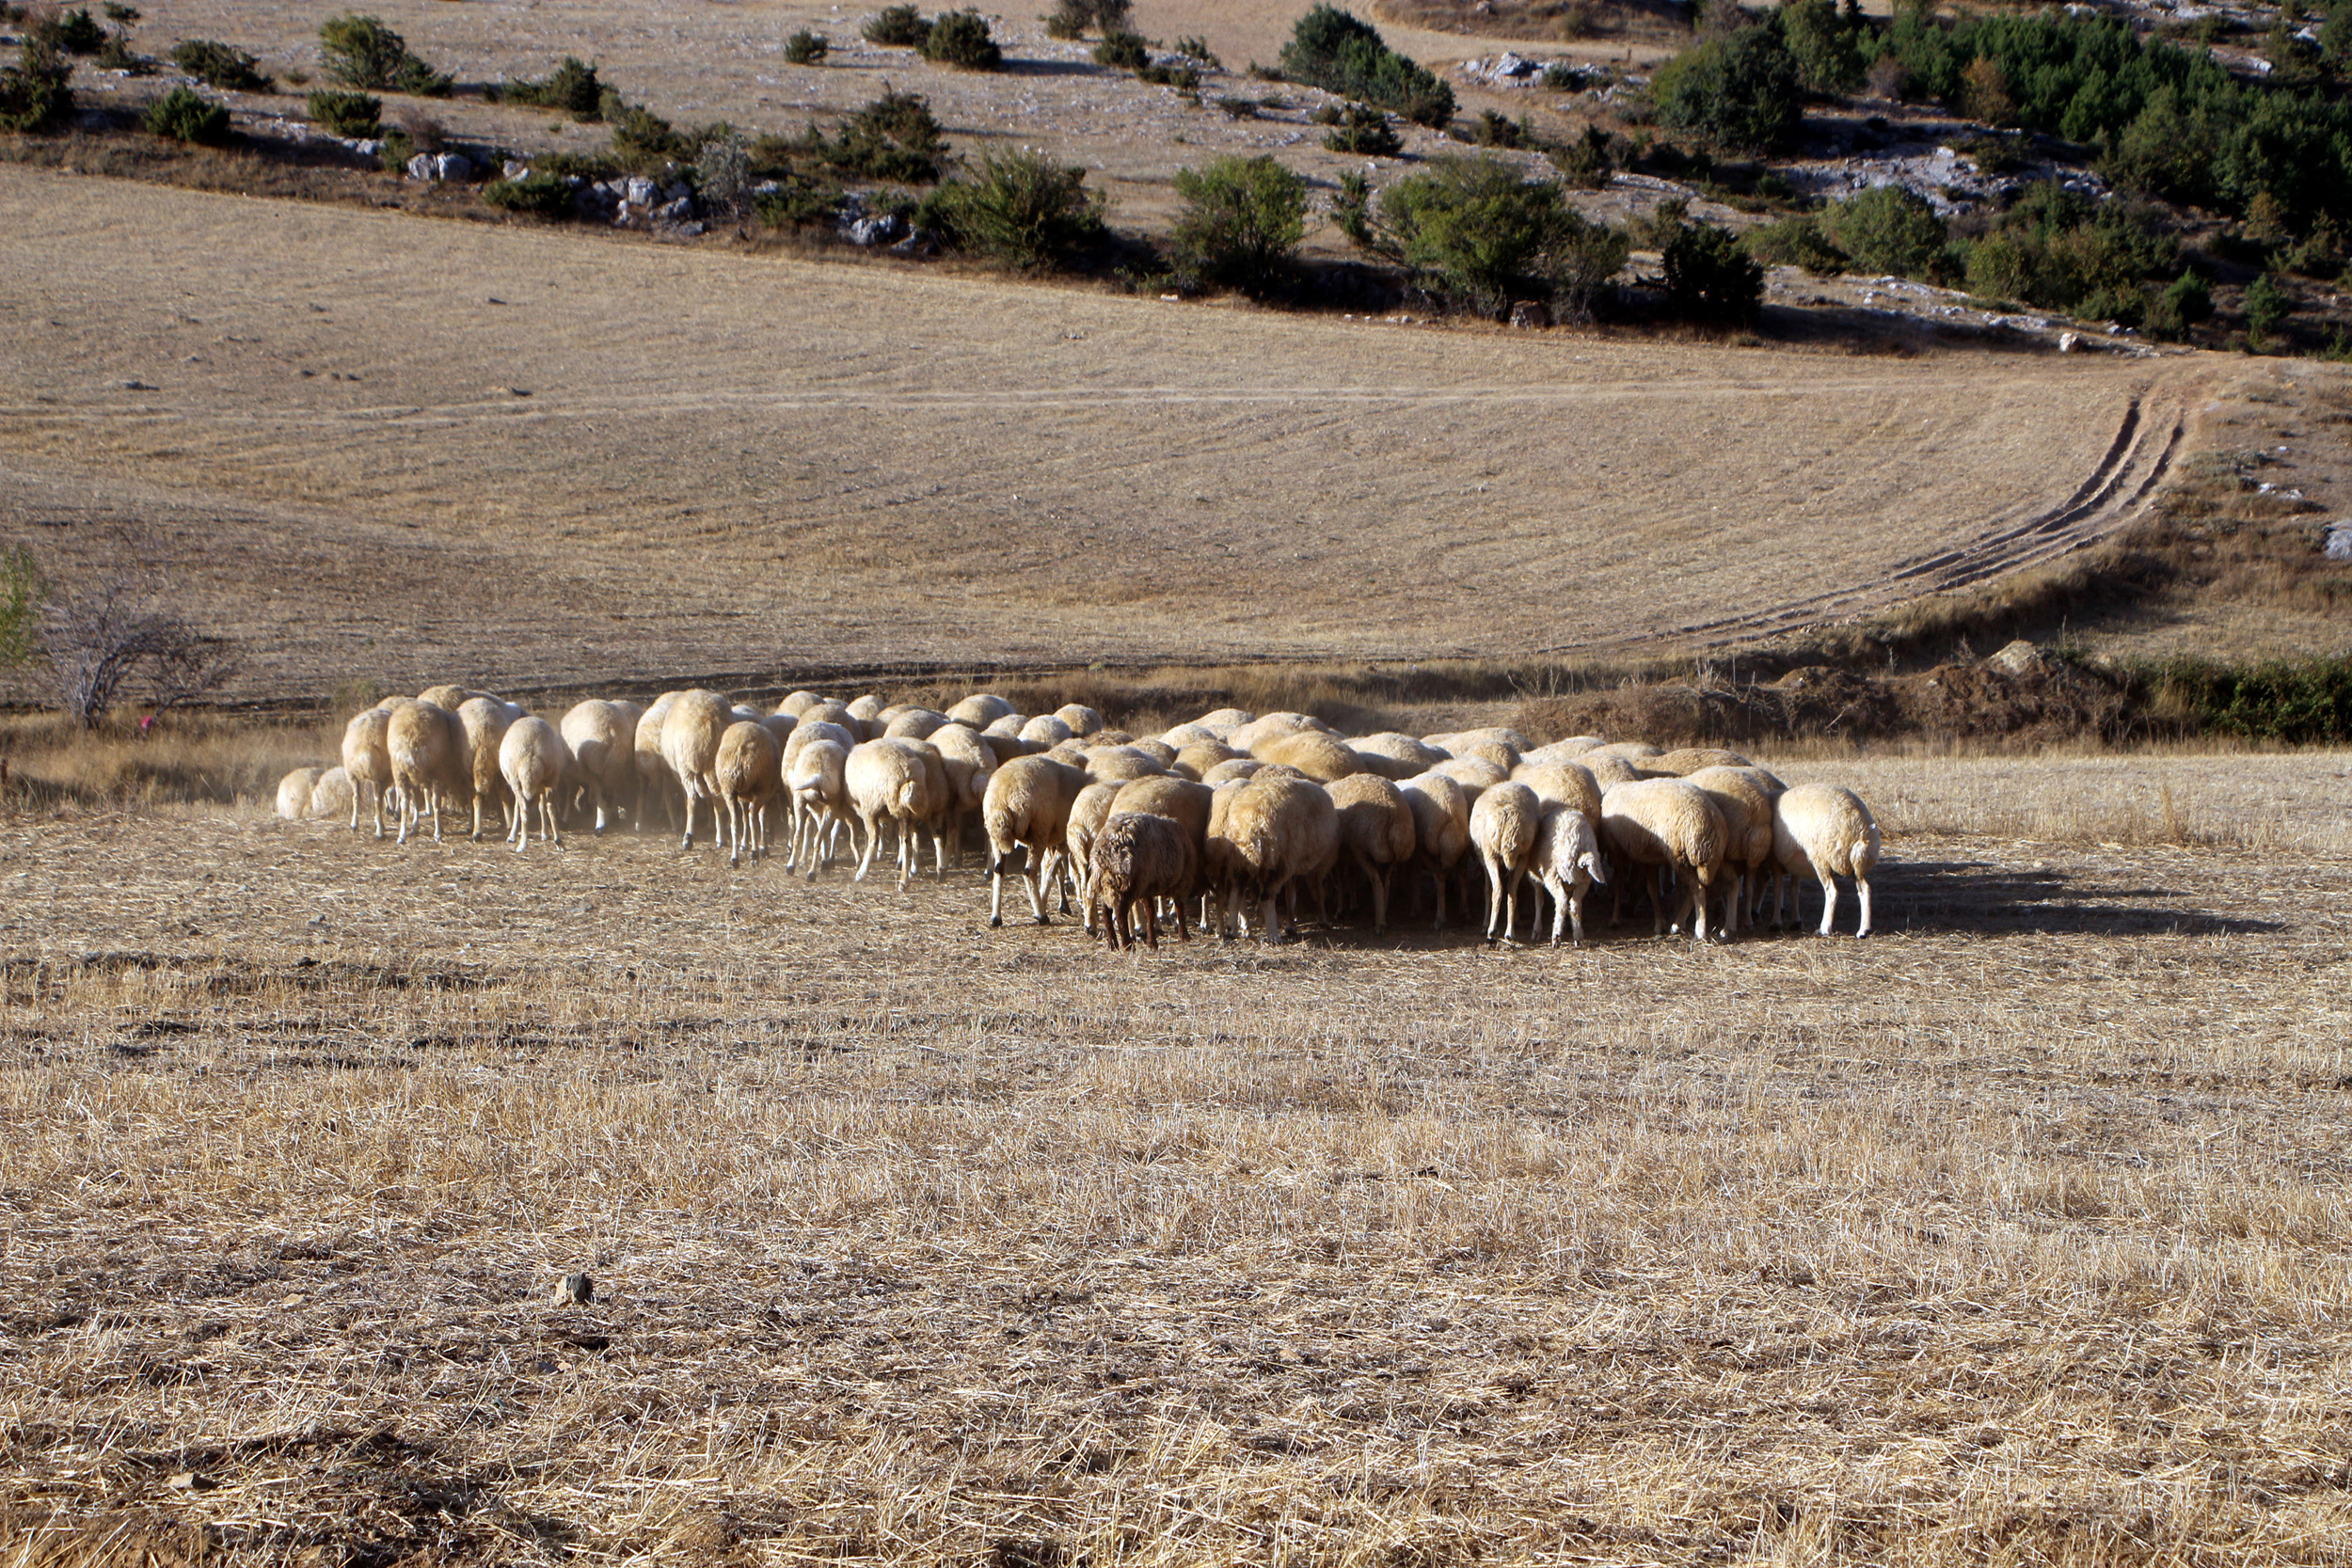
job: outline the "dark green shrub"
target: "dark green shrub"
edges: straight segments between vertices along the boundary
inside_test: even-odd
[[[1045,30],[1050,38],[1066,40],[1076,40],[1089,31],[1098,31],[1104,37],[1128,30],[1133,0],[1059,0],[1056,9],[1044,19]]]
[[[789,64],[805,66],[822,63],[829,52],[829,40],[824,37],[806,30],[800,30],[787,37],[784,49],[785,58]]]
[[[1084,168],[1060,165],[1039,153],[1024,150],[986,155],[969,177],[942,184],[922,206],[917,224],[948,243],[1011,266],[1041,266],[1099,244],[1106,235],[1099,198],[1084,187]]]
[[[1826,277],[1845,271],[1849,259],[1823,234],[1820,223],[1811,215],[1801,214],[1747,230],[1741,236],[1741,243],[1751,255],[1767,266],[1796,265],[1817,276]]]
[[[1281,76],[1393,111],[1416,122],[1442,129],[1452,118],[1455,103],[1451,88],[1426,69],[1389,48],[1375,29],[1348,12],[1320,2],[1295,24],[1293,38],[1284,47],[1279,62]]]
[[[1343,110],[1332,112],[1332,128],[1322,140],[1327,150],[1343,153],[1369,156],[1393,156],[1402,151],[1403,142],[1386,113],[1366,103],[1348,103]]]
[[[1256,119],[1260,114],[1261,106],[1257,100],[1239,96],[1221,96],[1216,100],[1216,106],[1232,118],[1237,119]]]
[[[1200,169],[1182,169],[1175,177],[1175,190],[1183,204],[1173,229],[1173,247],[1178,269],[1202,281],[1258,291],[1272,286],[1287,273],[1305,232],[1306,181],[1269,155],[1221,157]]]
[[[1526,120],[1515,121],[1492,109],[1481,110],[1478,120],[1470,128],[1470,139],[1478,146],[1509,149],[1525,147],[1533,137]]]
[[[2341,744],[2352,737],[2352,657],[2338,656],[2296,662],[2276,661],[2242,666],[2225,666],[2194,659],[2182,659],[2141,674],[2167,706],[2191,715],[2202,731],[2293,744]]]
[[[0,71],[0,130],[38,135],[61,129],[72,117],[74,102],[70,86],[71,65],[54,51],[29,39],[22,47],[18,63]]]
[[[612,141],[612,157],[625,167],[634,170],[650,170],[689,156],[691,151],[685,137],[678,135],[668,120],[641,106],[628,108],[613,127]]]
[[[803,136],[782,145],[787,156],[809,158],[843,174],[856,178],[904,184],[931,182],[942,176],[953,156],[939,123],[923,96],[893,90],[869,103],[842,122],[835,135],[829,138],[812,124]]]
[[[129,74],[141,76],[153,74],[158,67],[152,58],[136,53],[130,47],[127,31],[109,31],[93,62],[102,70],[124,71]]]
[[[2195,271],[2185,271],[2158,295],[2149,311],[2147,325],[2152,333],[2175,341],[2185,340],[2191,328],[2211,319],[2215,310],[2209,286],[2203,277]]]
[[[266,91],[273,86],[270,78],[260,71],[257,57],[226,43],[208,40],[186,40],[173,47],[169,58],[182,71],[216,88],[233,91]]]
[[[1096,63],[1118,70],[1136,71],[1150,63],[1151,58],[1148,41],[1140,35],[1130,32],[1116,32],[1106,36],[1092,50],[1091,55]]]
[[[1184,36],[1177,39],[1173,47],[1176,54],[1198,62],[1204,68],[1214,71],[1222,69],[1220,60],[1211,50],[1204,38],[1198,36]]]
[[[845,195],[839,187],[794,176],[777,182],[777,188],[755,197],[755,213],[761,221],[772,228],[833,228],[841,214]]]
[[[1919,278],[1942,277],[1950,235],[1944,221],[1926,199],[1900,186],[1888,185],[1872,188],[1846,200],[1830,204],[1821,216],[1821,230],[1831,243],[1846,254],[1855,271]]]
[[[934,24],[921,16],[915,4],[887,6],[863,27],[862,34],[868,41],[886,46],[908,46],[920,48],[929,38]]]
[[[1547,156],[1566,180],[1582,189],[1598,189],[1608,185],[1617,163],[1613,136],[1598,125],[1587,124],[1581,135],[1568,141],[1547,147]]]
[[[381,166],[389,172],[397,174],[405,171],[407,163],[418,154],[419,150],[412,136],[405,130],[391,128],[386,130],[381,139],[378,155]]]
[[[310,119],[340,137],[373,139],[381,134],[381,100],[370,94],[341,89],[314,89],[306,96],[306,106]]]
[[[424,97],[447,96],[453,87],[453,78],[435,71],[409,51],[403,37],[373,15],[349,13],[325,22],[320,28],[322,63],[329,77],[355,88],[395,91]]]
[[[574,213],[574,192],[567,181],[552,173],[536,171],[517,179],[502,179],[491,182],[483,189],[484,199],[494,207],[551,219],[568,218]]]
[[[1964,274],[1971,292],[1984,296],[2021,299],[2044,309],[2078,312],[2092,310],[2128,323],[2139,320],[2147,279],[2171,277],[2179,269],[2179,241],[2156,210],[2119,199],[2098,202],[2049,182],[2032,186],[1996,220],[1995,228],[1967,246]]]
[[[1759,24],[1703,41],[1675,56],[1657,71],[1650,87],[1660,123],[1671,130],[1699,136],[1717,148],[1751,156],[1765,154],[1786,146],[1802,121],[1803,85],[1795,63],[1775,28]]]
[[[168,139],[210,146],[225,146],[230,138],[230,119],[228,110],[183,86],[176,87],[150,105],[142,120],[147,131]]]
[[[568,181],[575,178],[591,182],[607,180],[623,171],[614,161],[603,155],[560,152],[536,156],[532,160],[535,172]]]
[[[1824,97],[1840,98],[1860,87],[1867,64],[1861,49],[1865,40],[1876,42],[1858,14],[1849,17],[1831,0],[1783,0],[1773,18],[1805,90]]]
[[[1136,71],[1137,79],[1143,83],[1171,87],[1183,92],[1198,92],[1200,79],[1198,68],[1189,61],[1177,60],[1165,62],[1148,62]]]
[[[1663,281],[1669,310],[1684,320],[1718,325],[1752,325],[1760,313],[1765,269],[1740,246],[1735,235],[1721,228],[1702,222],[1681,224],[1663,248]]]
[[[949,12],[935,19],[918,50],[926,59],[965,70],[990,71],[1000,69],[1003,59],[1002,50],[992,38],[987,22],[975,10]]]
[[[550,75],[542,79],[524,78],[501,84],[494,89],[494,101],[552,109],[571,115],[579,122],[593,122],[601,119],[607,89],[599,78],[596,67],[567,55]]]
[[[27,34],[35,40],[64,54],[78,55],[95,55],[103,46],[108,35],[86,6],[45,16],[37,15]]]
[[[2246,289],[2242,306],[2247,323],[2249,346],[2256,352],[2265,352],[2293,309],[2293,302],[2271,273],[2264,273]]]
[[[1422,286],[1461,309],[1499,317],[1513,302],[1536,294],[1548,295],[1564,320],[1587,317],[1599,293],[1626,261],[1630,243],[1625,232],[1584,219],[1555,182],[1526,181],[1513,166],[1489,157],[1439,159],[1429,168],[1396,181],[1381,193],[1375,214],[1361,176],[1346,177],[1337,214],[1343,230],[1360,246],[1405,265]]]

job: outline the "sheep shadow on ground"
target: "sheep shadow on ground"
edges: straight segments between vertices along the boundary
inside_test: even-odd
[[[2002,865],[1981,861],[1893,861],[1883,862],[1873,879],[1875,925],[1888,929],[1964,931],[1979,934],[2024,932],[2112,936],[2250,934],[2285,930],[2285,922],[2218,913],[2188,903],[2206,889],[2130,884],[2104,878],[2094,871]],[[1841,891],[1839,915],[1842,926],[1851,908],[1851,889]],[[1811,887],[1807,906],[1819,919],[1819,887]]]

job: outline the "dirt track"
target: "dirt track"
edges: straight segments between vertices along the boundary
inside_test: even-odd
[[[2123,363],[1962,355],[1910,360],[1298,317],[868,266],[821,264],[565,231],[494,229],[13,171],[0,172],[0,224],[14,288],[0,307],[0,529],[68,562],[117,517],[161,524],[188,594],[255,648],[258,685],[318,691],[358,671],[405,683],[453,670],[504,683],[844,661],[1476,656],[1628,643],[1827,593],[1858,609],[1908,565],[2062,511],[2103,467],[2134,404],[2174,417],[2203,362]]]

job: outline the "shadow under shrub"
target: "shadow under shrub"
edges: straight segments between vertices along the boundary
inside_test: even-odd
[[[982,154],[980,165],[964,177],[941,185],[919,207],[916,222],[941,242],[1012,267],[1041,267],[1102,244],[1107,235],[1100,196],[1085,187],[1083,167],[1063,166],[1036,151]]]

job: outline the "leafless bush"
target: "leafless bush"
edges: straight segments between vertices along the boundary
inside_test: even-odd
[[[156,566],[154,541],[127,531],[116,542],[111,560],[89,577],[53,585],[42,613],[40,638],[62,709],[86,726],[95,728],[128,689],[145,693],[156,715],[219,690],[239,671],[230,641],[206,633],[170,608],[167,581]]]

